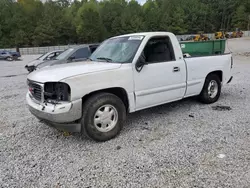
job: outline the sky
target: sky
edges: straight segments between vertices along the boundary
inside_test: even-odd
[[[137,0],[140,4],[144,4],[146,1],[147,0]]]

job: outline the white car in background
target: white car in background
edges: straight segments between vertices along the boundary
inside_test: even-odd
[[[42,63],[46,61],[52,60],[54,59],[64,51],[65,50],[55,50],[50,52],[49,52],[42,55],[36,59],[27,64],[25,67],[28,71],[29,72],[30,72],[34,71],[35,67]]]

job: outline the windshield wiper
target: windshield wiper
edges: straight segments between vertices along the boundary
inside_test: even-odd
[[[99,57],[95,59],[105,60],[107,62],[112,62],[113,60],[109,58],[103,57]]]

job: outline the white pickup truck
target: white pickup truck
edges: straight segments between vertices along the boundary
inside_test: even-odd
[[[53,66],[53,67],[44,68],[28,75],[28,81],[29,89],[26,98],[31,113],[59,129],[74,132],[82,132],[91,138],[97,141],[106,141],[116,136],[121,130],[127,113],[131,113],[140,110],[182,99],[191,96],[198,96],[201,102],[209,104],[217,101],[220,96],[222,85],[229,83],[232,79],[232,69],[233,63],[231,54],[197,57],[184,58],[178,41],[174,34],[166,32],[149,32],[145,33],[137,33],[113,37],[104,41],[91,56],[89,60],[85,62],[79,62]]]

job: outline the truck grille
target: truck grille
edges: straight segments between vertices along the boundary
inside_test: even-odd
[[[42,90],[42,86],[34,82],[30,81],[28,81],[29,90],[32,97],[36,99],[38,101],[42,101],[42,95],[43,91]]]

